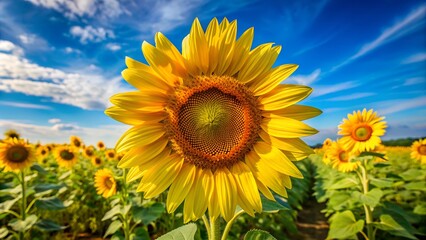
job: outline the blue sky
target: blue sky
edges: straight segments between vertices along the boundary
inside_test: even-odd
[[[79,135],[89,145],[103,139],[111,148],[119,137],[128,127],[105,116],[103,110],[109,105],[108,98],[115,93],[133,89],[121,78],[120,73],[125,67],[124,61],[125,55],[144,62],[141,52],[141,43],[145,40],[152,43],[155,32],[161,31],[180,49],[182,38],[187,35],[194,17],[198,17],[204,28],[213,17],[237,20],[239,34],[253,25],[255,31],[254,46],[267,42],[272,42],[283,47],[276,64],[295,63],[301,66],[286,82],[308,85],[314,88],[312,95],[302,103],[314,106],[325,112],[320,116],[306,122],[321,131],[318,135],[304,139],[310,144],[322,142],[326,137],[337,138],[337,126],[348,113],[365,108],[373,108],[386,117],[389,127],[385,139],[426,136],[426,3],[422,1],[354,1],[335,0],[331,1],[282,1],[176,0],[122,0],[1,0],[0,5],[0,132],[13,127],[33,142],[67,142],[70,135]]]

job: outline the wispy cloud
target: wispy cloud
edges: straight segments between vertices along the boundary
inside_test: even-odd
[[[285,80],[285,83],[294,83],[304,85],[310,85],[319,79],[320,73],[321,73],[321,69],[315,69],[311,74],[307,75],[297,75],[291,76]]]
[[[111,38],[115,38],[115,35],[111,30],[105,29],[101,27],[95,28],[89,25],[83,28],[79,26],[74,26],[70,28],[70,34],[74,37],[79,38],[79,40],[82,44],[86,44],[89,42],[100,42],[106,39]]]
[[[4,40],[0,40],[0,52],[3,52],[10,53],[13,55],[20,56],[24,54],[24,52],[22,48],[16,45],[9,41]]]
[[[120,84],[121,76],[107,78],[102,75],[92,73],[80,72],[69,73],[55,68],[44,67],[34,63],[23,57],[0,52],[0,91],[9,92],[18,92],[34,96],[48,97],[54,102],[72,105],[85,109],[105,109],[108,105],[108,98],[115,93],[125,91],[129,89]]]
[[[426,96],[421,96],[423,97],[419,97],[410,99],[396,99],[385,101],[375,103],[376,106],[377,104],[376,110],[377,108],[379,112],[384,115],[391,114],[407,110],[421,107],[425,108],[426,106]]]
[[[424,24],[424,16],[426,12],[426,5],[422,5],[410,13],[404,18],[382,32],[377,38],[370,42],[366,44],[353,55],[341,63],[333,67],[331,71],[334,71],[369,53],[379,47],[383,45],[396,40],[408,34],[420,29]]]
[[[423,53],[419,53],[411,56],[404,60],[403,61],[402,63],[405,64],[409,64],[414,63],[421,62],[426,60],[426,54],[424,51]]]
[[[113,51],[117,51],[121,49],[121,46],[119,44],[115,43],[107,43],[105,47],[110,50]]]
[[[61,119],[55,118],[51,119],[49,119],[48,122],[52,124],[60,123],[61,121]]]
[[[336,34],[333,34],[328,37],[320,41],[313,43],[302,49],[293,54],[293,56],[297,56],[302,54],[319,47],[325,44],[331,40]]]
[[[48,106],[36,104],[24,103],[20,102],[4,101],[0,101],[0,105],[14,107],[22,108],[37,109],[48,110],[52,110],[52,108]]]
[[[326,85],[319,85],[314,87],[314,90],[311,96],[313,97],[317,97],[326,95],[331,93],[335,93],[341,91],[347,90],[355,87],[360,85],[360,83],[359,82],[351,81],[347,81],[349,82],[344,82],[336,84],[330,85],[324,86]]]
[[[359,99],[375,95],[375,93],[370,92],[367,92],[363,93],[357,93],[346,95],[341,96],[328,99],[326,100],[331,101],[343,101]]]

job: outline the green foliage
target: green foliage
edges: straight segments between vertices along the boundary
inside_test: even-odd
[[[244,239],[245,240],[276,240],[276,238],[271,235],[271,234],[267,232],[262,230],[257,230],[251,230],[245,234]]]
[[[173,230],[158,238],[156,239],[161,240],[190,240],[194,239],[195,234],[197,230],[197,225],[192,223],[185,225]]]
[[[332,239],[343,239],[354,238],[358,232],[362,231],[362,230],[364,226],[364,220],[356,220],[354,215],[351,211],[347,210],[343,212],[338,212],[333,215],[330,220],[331,220],[330,228],[329,233],[327,238]]]

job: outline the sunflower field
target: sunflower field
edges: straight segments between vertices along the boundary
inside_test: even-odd
[[[269,42],[252,48],[254,33],[253,28],[246,29],[237,40],[236,21],[212,19],[205,31],[196,17],[187,37],[182,39],[182,53],[161,33],[155,34],[155,46],[143,41],[142,51],[148,65],[128,57],[122,76],[136,90],[115,94],[110,99],[112,105],[104,111],[106,115],[130,127],[117,141],[114,148],[107,148],[102,139],[95,145],[86,144],[79,136],[70,136],[68,143],[33,143],[24,138],[26,132],[7,131],[0,143],[0,239],[122,239],[126,240],[171,239],[247,240],[256,239],[420,239],[426,237],[426,139],[418,139],[409,147],[386,147],[381,143],[387,128],[385,117],[372,109],[356,110],[343,117],[335,140],[325,139],[321,147],[312,148],[301,139],[319,132],[304,122],[323,113],[319,108],[298,104],[314,90],[307,86],[281,83],[297,69],[298,65],[286,64],[272,67],[282,48]],[[303,231],[308,228],[314,229],[310,237]]]

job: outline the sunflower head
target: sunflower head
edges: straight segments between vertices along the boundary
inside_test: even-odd
[[[426,139],[420,139],[417,141],[413,142],[412,146],[411,147],[411,158],[412,158],[419,161],[422,164],[426,164]]]
[[[83,143],[81,139],[77,136],[70,136],[70,145],[76,148],[77,149],[82,148]]]
[[[117,185],[111,170],[107,169],[99,169],[95,174],[94,180],[95,182],[95,186],[98,194],[101,195],[105,198],[107,198],[112,196],[116,194],[116,191]]]
[[[98,167],[102,165],[103,161],[104,160],[100,157],[95,155],[92,157],[91,156],[91,161],[94,166]]]
[[[0,166],[5,167],[3,171],[12,171],[21,170],[31,165],[35,158],[36,154],[33,146],[32,146],[23,139],[9,138],[0,143]]]
[[[331,147],[333,141],[329,138],[325,139],[322,145],[322,149],[325,150],[326,150],[330,147]]]
[[[360,163],[360,162],[355,160],[356,154],[355,156],[353,152],[347,150],[345,146],[345,145],[342,144],[342,140],[340,139],[335,142],[333,142],[329,149],[327,151],[331,166],[339,171],[344,172],[348,172],[355,171],[358,167]]]
[[[308,87],[281,83],[298,68],[296,64],[285,64],[272,68],[282,48],[269,43],[252,48],[253,29],[247,29],[237,40],[237,21],[229,22],[226,18],[220,23],[213,18],[205,32],[196,18],[188,35],[183,41],[181,53],[162,33],[155,34],[155,46],[145,42],[141,46],[148,65],[126,58],[127,69],[122,72],[123,78],[135,87],[137,91],[117,94],[110,99],[114,106],[106,110],[106,114],[119,121],[133,126],[119,139],[115,148],[118,154],[127,152],[117,165],[123,168],[130,168],[129,179],[142,178],[137,190],[144,192],[145,198],[151,198],[169,189],[167,199],[167,210],[173,213],[184,200],[184,221],[199,219],[209,208],[209,215],[215,218],[221,215],[227,220],[233,218],[237,204],[251,215],[263,211],[259,191],[268,198],[274,200],[271,190],[283,196],[287,196],[286,188],[291,188],[291,177],[303,177],[292,161],[304,159],[313,152],[300,138],[318,132],[301,121],[320,115],[321,111],[315,108],[296,104],[310,94],[312,89]]]
[[[101,150],[105,150],[106,146],[105,148],[105,145],[103,141],[99,141],[97,144],[98,149]]]
[[[339,126],[339,130],[338,134],[342,135],[341,141],[344,146],[350,151],[358,152],[371,151],[377,146],[381,143],[380,137],[385,134],[386,123],[383,119],[385,118],[377,115],[377,112],[373,112],[371,108],[368,112],[365,108],[363,111],[354,111],[353,114],[348,114],[348,118],[343,120],[343,121]]]
[[[91,145],[86,147],[85,147],[83,151],[83,154],[88,158],[92,158],[94,156],[95,152],[95,148]]]
[[[116,155],[115,150],[111,149],[110,149],[106,151],[105,150],[105,155],[108,160],[114,160],[116,159]]]
[[[59,146],[54,149],[54,155],[57,161],[59,166],[65,167],[67,168],[71,168],[77,163],[78,159],[77,152],[75,148],[70,146]]]
[[[36,154],[39,160],[39,161],[43,162],[46,159],[50,152],[48,148],[45,146],[40,145],[37,149],[36,152],[38,154]]]
[[[14,139],[12,138],[20,139],[20,135],[17,131],[13,129],[10,129],[4,132],[5,138],[6,139]]]

